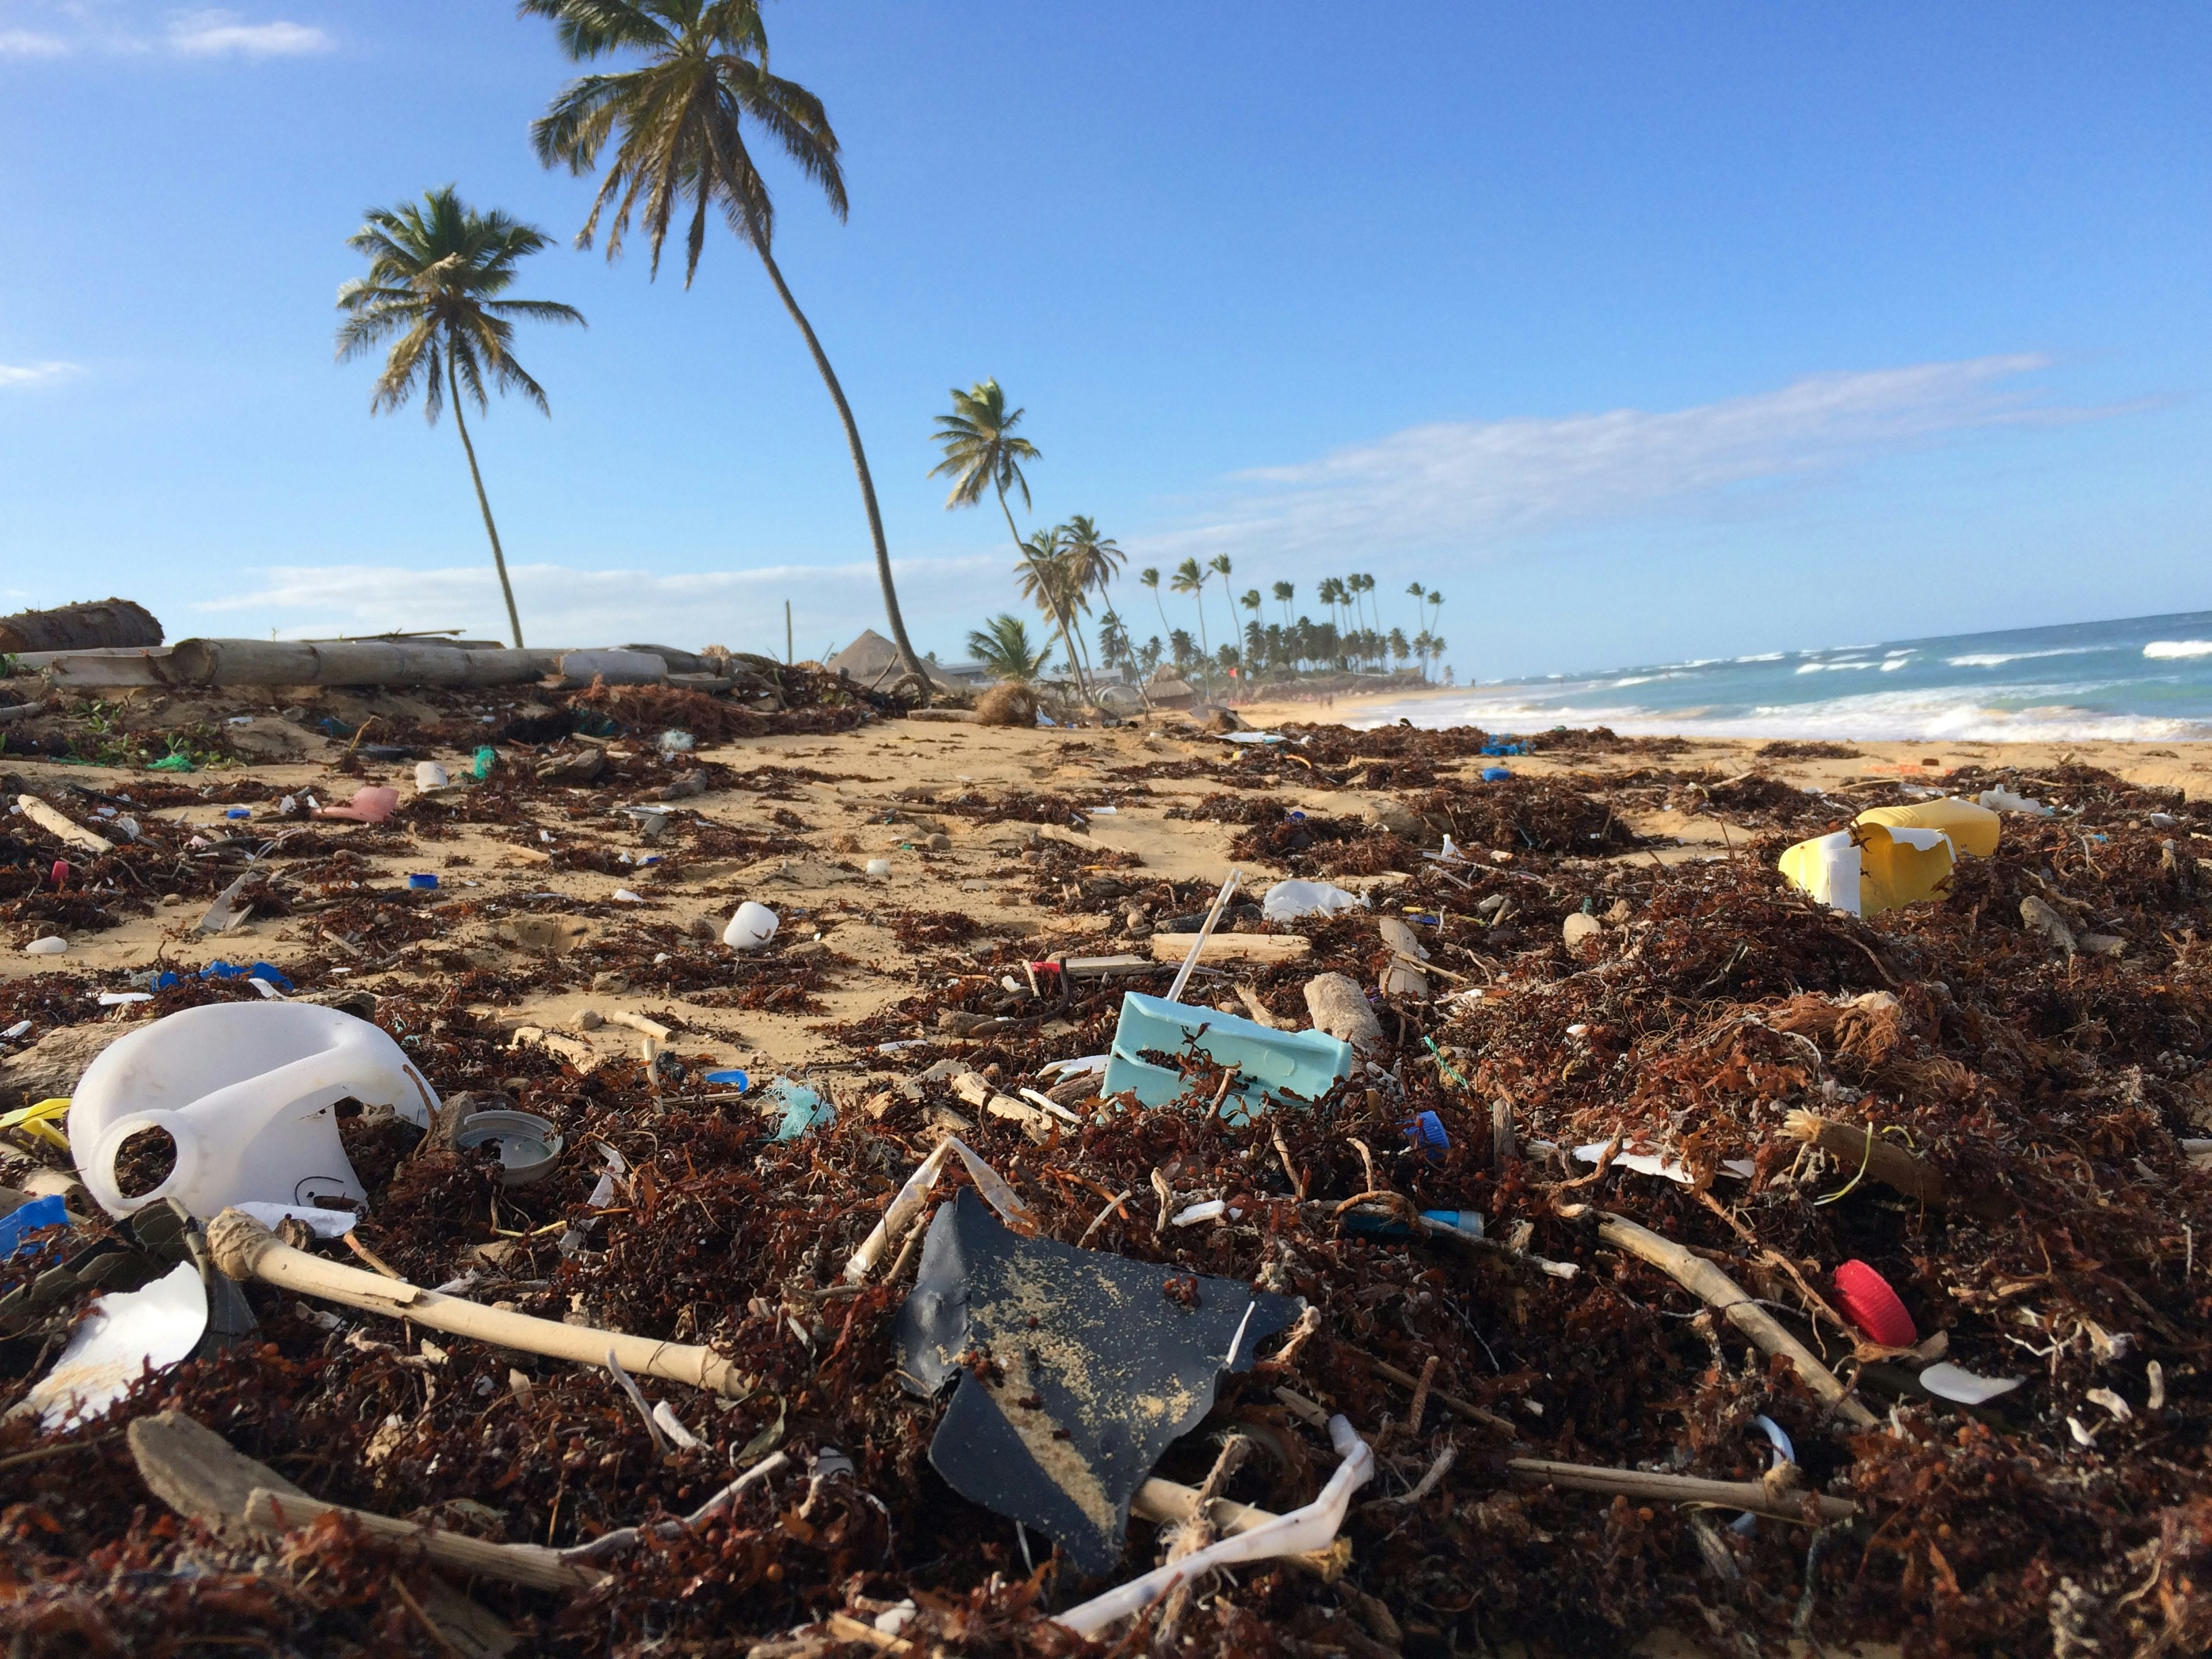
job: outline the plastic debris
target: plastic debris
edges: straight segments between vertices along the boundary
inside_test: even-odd
[[[778,1141],[792,1141],[817,1128],[826,1127],[836,1122],[836,1108],[820,1097],[818,1093],[785,1077],[779,1077],[766,1088],[767,1097],[782,1106],[782,1114],[774,1134]]]
[[[740,904],[724,929],[722,941],[735,951],[748,952],[763,949],[775,936],[779,927],[779,919],[775,912],[765,905],[749,900]]]
[[[317,808],[312,816],[325,819],[343,819],[374,824],[384,823],[391,819],[399,806],[400,798],[398,789],[386,786],[368,785],[357,788],[348,804]]]
[[[1981,1405],[2018,1389],[2026,1379],[2019,1377],[1990,1377],[1975,1373],[1944,1361],[1929,1366],[1918,1372],[1917,1380],[1923,1389],[1939,1397],[1969,1405]]]
[[[1266,921],[1278,924],[1314,915],[1328,915],[1362,906],[1365,902],[1358,896],[1325,882],[1290,879],[1272,884],[1261,899],[1261,915]]]
[[[463,1119],[453,1137],[453,1145],[463,1151],[486,1145],[495,1146],[501,1160],[501,1183],[507,1188],[527,1187],[548,1177],[558,1168],[565,1140],[550,1121],[536,1115],[507,1108],[475,1111]]]
[[[1222,1118],[1236,1124],[1274,1101],[1316,1101],[1351,1070],[1352,1047],[1319,1031],[1285,1032],[1210,1009],[1196,1009],[1133,992],[1125,994],[1100,1093],[1109,1097],[1133,1090],[1142,1104],[1158,1107],[1176,1099],[1186,1086],[1180,1073],[1141,1057],[1148,1052],[1174,1054],[1194,1049],[1217,1065],[1236,1070],[1218,1109]]]
[[[97,1418],[122,1399],[149,1370],[162,1372],[191,1355],[209,1327],[209,1299],[198,1267],[187,1261],[140,1290],[98,1297],[49,1372],[34,1384],[11,1414],[36,1413],[48,1433],[73,1422]]]
[[[1332,1444],[1342,1462],[1312,1504],[1257,1528],[1228,1536],[1056,1616],[1054,1620],[1081,1636],[1092,1637],[1115,1622],[1151,1607],[1182,1583],[1196,1582],[1217,1568],[1243,1561],[1314,1554],[1325,1551],[1342,1527],[1352,1493],[1367,1482],[1374,1469],[1374,1453],[1341,1414],[1328,1419]]]
[[[69,1216],[63,1199],[56,1194],[29,1200],[0,1218],[0,1262],[9,1261],[24,1250],[38,1249],[37,1242],[27,1239],[27,1235],[34,1231],[68,1224]]]
[[[50,956],[64,954],[70,948],[67,940],[58,936],[50,935],[38,939],[23,947],[23,954],[39,956]]]
[[[305,1205],[326,1197],[361,1203],[368,1198],[339,1141],[334,1104],[343,1098],[387,1106],[405,1121],[427,1127],[439,1100],[397,1043],[378,1028],[334,1008],[294,1002],[213,1004],[170,1015],[117,1040],[89,1065],[74,1094],[68,1129],[72,1154],[87,1189],[109,1213],[124,1216],[174,1195],[196,1218],[206,1220],[238,1199]],[[146,1194],[126,1197],[117,1182],[116,1163],[125,1141],[147,1130],[166,1134],[173,1149],[171,1171]]]
[[[1996,812],[2015,812],[2038,817],[2053,817],[2053,810],[2039,800],[2021,795],[2008,788],[1999,787],[1983,791],[1977,798],[1978,805]],[[2154,813],[2150,816],[2154,821],[2166,815]]]
[[[1291,1324],[1297,1305],[1227,1279],[1205,1278],[1009,1231],[974,1194],[964,1189],[940,1209],[924,1244],[916,1285],[900,1311],[894,1338],[901,1380],[921,1395],[954,1389],[929,1451],[931,1465],[963,1496],[1040,1531],[1062,1546],[1078,1571],[1104,1574],[1121,1558],[1131,1498],[1170,1445],[1206,1417],[1220,1371],[1249,1370],[1260,1342]],[[967,1362],[980,1349],[993,1361],[980,1376]]]
[[[1840,1264],[1833,1273],[1838,1301],[1845,1315],[1877,1344],[1892,1348],[1909,1348],[1917,1341],[1917,1329],[1906,1309],[1886,1279],[1869,1264],[1853,1258]]]

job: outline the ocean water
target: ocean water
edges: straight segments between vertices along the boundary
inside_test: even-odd
[[[1457,693],[1412,699],[1361,714],[1363,727],[1407,719],[1424,727],[1472,724],[1494,732],[1525,733],[1559,726],[1605,725],[1622,732],[1804,739],[2073,741],[2096,738],[2148,742],[2212,738],[2212,611],[1630,667],[1602,672],[1472,685]]]

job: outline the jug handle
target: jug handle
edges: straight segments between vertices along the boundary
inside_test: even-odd
[[[140,1111],[125,1115],[110,1125],[94,1150],[84,1174],[92,1194],[112,1214],[126,1215],[161,1200],[197,1175],[200,1160],[200,1146],[190,1125],[177,1114],[163,1111]],[[169,1176],[151,1192],[137,1197],[123,1196],[115,1178],[115,1162],[123,1144],[131,1135],[147,1128],[157,1128],[168,1134],[175,1150],[175,1163]]]

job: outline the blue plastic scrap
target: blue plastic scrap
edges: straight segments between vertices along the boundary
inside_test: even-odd
[[[244,968],[219,959],[211,962],[192,976],[204,980],[226,981],[244,978],[264,981],[281,991],[289,993],[295,989],[294,982],[278,968],[267,961],[258,961]],[[167,989],[182,982],[182,976],[174,971],[166,970],[153,976],[147,983],[149,989],[155,991]]]
[[[1450,1143],[1448,1133],[1437,1114],[1432,1110],[1423,1110],[1401,1126],[1410,1140],[1434,1158],[1449,1150]]]
[[[1135,993],[1127,993],[1117,1024],[1101,1092],[1109,1098],[1130,1090],[1146,1106],[1169,1105],[1185,1091],[1179,1072],[1140,1058],[1147,1051],[1179,1054],[1193,1046],[1222,1066],[1236,1066],[1239,1076],[1220,1103],[1219,1116],[1232,1123],[1243,1123],[1275,1101],[1312,1103],[1351,1072],[1351,1046],[1317,1030],[1289,1032],[1271,1029],[1240,1017]]]
[[[1437,1210],[1421,1211],[1421,1217],[1431,1228],[1471,1238],[1484,1237],[1482,1212],[1471,1210]],[[1349,1231],[1388,1237],[1408,1237],[1412,1231],[1407,1223],[1393,1216],[1363,1209],[1356,1209],[1345,1214],[1342,1223]]]
[[[784,1114],[774,1134],[778,1141],[792,1141],[817,1128],[826,1128],[836,1120],[835,1109],[814,1091],[781,1076],[767,1087],[767,1095],[784,1106]]]
[[[1523,756],[1531,752],[1527,742],[1507,736],[1492,738],[1480,748],[1480,754],[1485,757],[1512,757]]]
[[[1481,781],[1487,782],[1510,781],[1514,775],[1505,767],[1486,767],[1480,770],[1480,776]]]
[[[0,1261],[11,1260],[24,1249],[40,1248],[36,1242],[27,1239],[27,1235],[37,1230],[68,1224],[68,1214],[62,1197],[51,1194],[27,1201],[0,1219]]]

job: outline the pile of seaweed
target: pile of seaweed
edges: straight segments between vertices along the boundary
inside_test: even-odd
[[[1810,903],[1773,871],[1784,834],[1705,860],[1621,859],[1602,780],[1407,793],[1405,807],[1455,823],[1464,860],[1414,859],[1368,890],[1370,908],[1290,925],[1310,941],[1304,960],[1199,974],[1188,999],[1298,1026],[1312,976],[1341,972],[1368,990],[1380,1030],[1349,1077],[1310,1107],[1225,1121],[1215,1072],[1194,1063],[1183,1099],[1148,1111],[1085,1100],[1044,1066],[1109,1047],[1120,992],[1036,959],[1105,947],[1100,937],[981,941],[956,914],[916,915],[901,934],[923,957],[909,1000],[844,1036],[865,1063],[821,1079],[836,1118],[787,1140],[758,1097],[708,1085],[677,1035],[661,1058],[578,1072],[469,1011],[531,988],[481,974],[374,1001],[374,1017],[447,1095],[490,1096],[554,1120],[577,1152],[543,1185],[507,1188],[481,1158],[408,1137],[353,1148],[373,1195],[358,1243],[395,1274],[522,1311],[714,1349],[746,1379],[730,1399],[648,1382],[691,1443],[655,1433],[614,1378],[252,1285],[252,1335],[154,1378],[106,1419],[46,1438],[20,1417],[0,1426],[0,1626],[22,1654],[185,1650],[207,1643],[301,1654],[447,1653],[422,1556],[334,1516],[277,1540],[222,1539],[153,1502],[131,1460],[125,1424],[165,1408],[187,1413],[319,1498],[497,1541],[567,1547],[693,1510],[744,1469],[787,1460],[698,1527],[648,1534],[592,1587],[552,1593],[478,1578],[468,1589],[533,1652],[559,1655],[1245,1653],[1619,1653],[1663,1626],[1720,1653],[1887,1641],[1907,1653],[2188,1654],[2212,1644],[2212,1177],[2184,1144],[2212,1134],[2212,878],[2190,849],[2212,818],[2172,797],[2076,767],[2039,779],[2054,817],[2008,817],[1995,856],[1963,860],[1946,897],[1863,921]],[[893,1334],[913,1263],[848,1285],[843,1264],[948,1127],[1020,1197],[1042,1237],[1304,1299],[1318,1325],[1222,1379],[1212,1410],[1157,1472],[1196,1486],[1231,1436],[1248,1443],[1225,1495],[1279,1513],[1308,1503],[1337,1461],[1314,1410],[1347,1417],[1377,1461],[1344,1524],[1349,1557],[1255,1563],[1091,1648],[1050,1615],[1154,1564],[1166,1540],[1140,1521],[1115,1573],[1086,1581],[1039,1535],[958,1496],[929,1454],[945,1407],[901,1385]],[[1566,1490],[1528,1462],[1768,1484],[1773,1500],[1753,1522],[1638,1489]],[[61,1288],[0,1340],[9,1402],[42,1371],[88,1298]],[[1855,1261],[1894,1288],[1914,1340],[1879,1346],[1844,1312],[1835,1270]],[[991,1115],[949,1086],[955,1068],[1079,1104],[1073,1119]],[[1390,733],[1331,738],[1328,763],[1426,761],[1468,744]],[[1624,1220],[1727,1278],[1720,1306],[1625,1243]],[[2016,1387],[1965,1405],[1922,1381],[1936,1363]],[[1097,863],[1052,842],[1039,856],[1040,893],[1063,893]],[[1107,878],[1160,912],[1203,902],[1204,885]],[[763,989],[826,970],[773,950],[737,971]],[[690,945],[675,929],[636,946],[635,972],[681,972]],[[1407,926],[1425,960],[1409,985],[1381,917]],[[29,1018],[67,1017],[51,986],[9,992]],[[0,1299],[53,1269],[38,1256],[0,1268]],[[1481,1214],[1480,1243],[1420,1221],[1443,1210]],[[1759,1345],[1759,1317],[1787,1332],[1810,1364]],[[2030,898],[2068,921],[2066,944],[2023,917]],[[1177,1226],[1175,1213],[1217,1198],[1218,1217]]]

